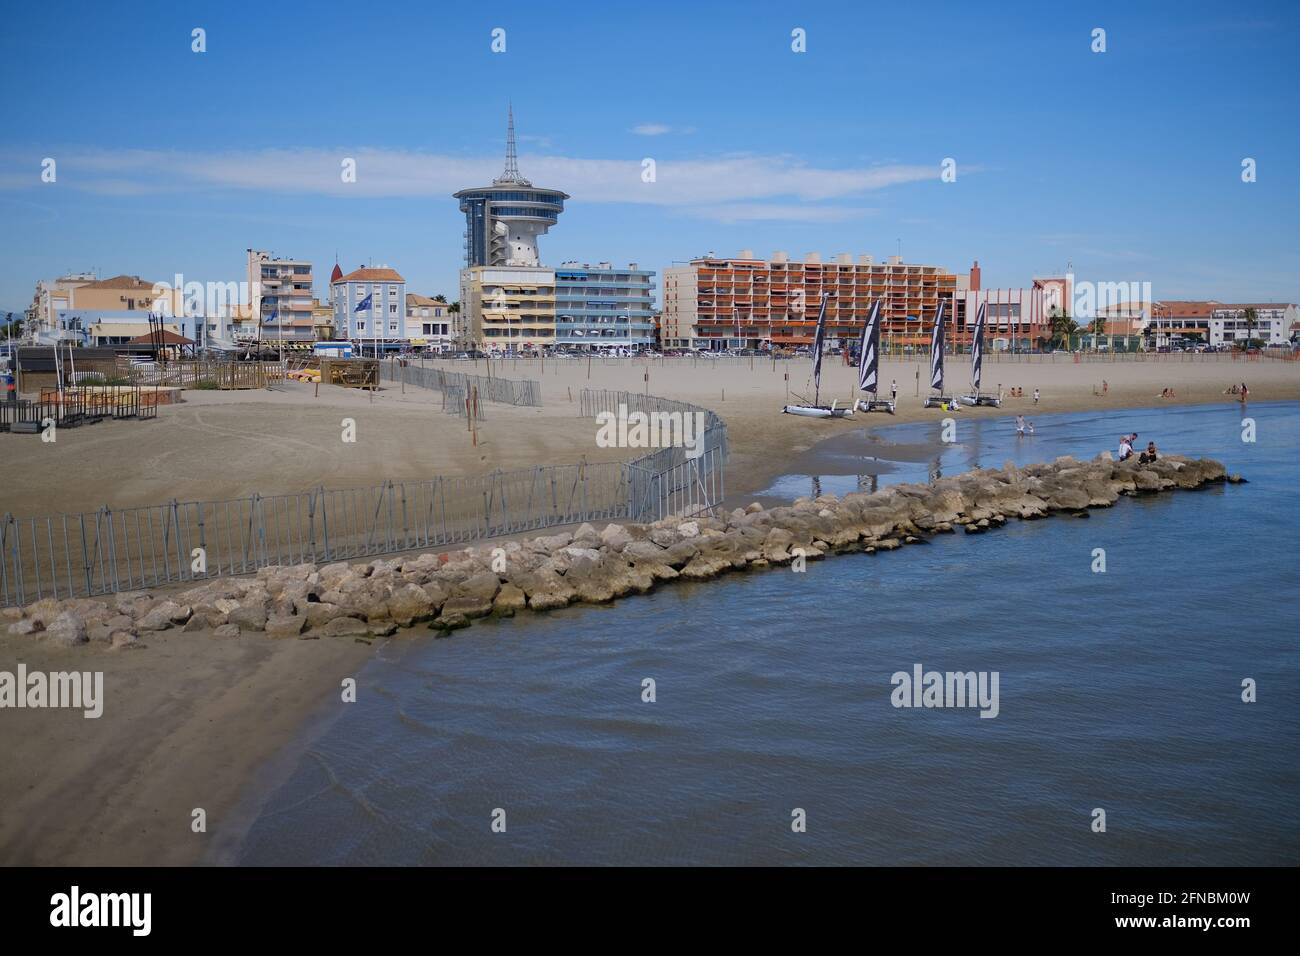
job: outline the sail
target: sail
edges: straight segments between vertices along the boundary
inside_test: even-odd
[[[944,327],[946,300],[940,299],[936,311],[932,333],[931,352],[931,387],[942,392],[944,386],[943,357]]]
[[[879,360],[878,355],[880,332],[880,320],[881,302],[877,300],[872,303],[863,331],[859,353],[859,389],[870,393],[874,396],[878,390],[878,370]]]
[[[983,343],[985,320],[985,303],[980,304],[974,327],[972,342],[972,384],[974,391],[979,394],[981,379]]]
[[[812,346],[813,372],[815,391],[819,394],[822,360],[822,353],[825,328],[826,311],[829,294],[824,292],[821,298],[821,302]]]

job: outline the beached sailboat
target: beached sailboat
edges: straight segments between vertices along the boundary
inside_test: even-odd
[[[960,401],[969,406],[984,406],[1001,407],[1001,399],[997,396],[985,396],[980,393],[984,331],[986,315],[985,310],[985,304],[981,303],[978,311],[972,338],[972,394],[960,396]]]
[[[834,401],[828,407],[819,404],[820,383],[827,305],[831,292],[823,292],[812,346],[812,376],[814,384],[814,398],[811,404],[783,406],[783,413],[816,418],[837,418],[852,417],[853,412],[852,408],[839,408]]]
[[[881,302],[877,300],[872,303],[863,331],[859,353],[859,389],[867,394],[868,398],[860,399],[855,403],[855,409],[865,412],[887,412],[892,414],[896,411],[894,401],[878,400],[879,347]]]
[[[946,309],[946,300],[940,299],[937,306],[932,330],[931,353],[931,383],[932,393],[924,399],[924,408],[940,407],[948,409],[958,408],[955,398],[944,395],[944,340]]]

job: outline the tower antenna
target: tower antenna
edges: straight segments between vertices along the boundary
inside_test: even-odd
[[[494,183],[515,183],[530,185],[529,181],[525,180],[521,175],[518,167],[515,128],[513,118],[512,102],[508,108],[508,127],[505,168],[501,176],[496,179]]]

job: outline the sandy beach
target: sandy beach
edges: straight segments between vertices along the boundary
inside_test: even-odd
[[[812,421],[779,414],[787,395],[807,395],[808,362],[755,363],[545,363],[500,363],[494,375],[541,380],[545,405],[539,409],[489,405],[475,445],[463,419],[442,413],[438,394],[389,384],[377,395],[291,383],[274,392],[189,392],[183,404],[162,408],[156,423],[107,423],[66,432],[51,446],[31,436],[0,435],[0,510],[26,515],[182,500],[277,492],[544,464],[629,458],[628,450],[597,448],[594,423],[578,419],[575,397],[583,386],[641,391],[694,402],[716,410],[728,424],[732,453],[726,480],[731,497],[744,497],[764,488],[818,442],[855,429],[945,417],[945,412],[922,409],[916,394],[919,362],[883,362],[881,381],[899,381],[899,415],[859,416],[851,421]],[[103,716],[93,721],[72,710],[6,710],[0,713],[0,807],[0,864],[179,864],[211,859],[239,837],[249,803],[305,727],[339,709],[339,680],[355,674],[379,647],[349,640],[271,640],[258,633],[224,641],[204,632],[173,631],[145,638],[146,649],[112,652],[97,644],[61,651],[26,638],[0,636],[0,670],[103,670],[106,700]],[[961,418],[1027,415],[1236,400],[1222,393],[1227,384],[1247,380],[1253,400],[1300,399],[1300,363],[1213,358],[1194,361],[1074,363],[1069,355],[1053,361],[989,362],[985,369],[985,391],[1023,387],[1026,399],[1008,399],[1002,409],[962,410]],[[827,359],[822,397],[852,400],[857,371]],[[359,440],[351,446],[338,440],[342,417],[356,418]],[[191,832],[191,812],[200,807],[207,811],[208,833]],[[963,386],[966,363],[952,359],[949,381]],[[1167,386],[1175,389],[1175,399],[1158,398]],[[484,373],[459,362],[456,370]]]

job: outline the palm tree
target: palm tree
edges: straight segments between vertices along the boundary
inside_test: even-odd
[[[1099,315],[1090,324],[1090,330],[1093,336],[1094,344],[1094,349],[1098,348],[1100,344],[1100,338],[1105,333],[1106,321],[1104,317]]]
[[[1070,336],[1078,332],[1079,326],[1070,317],[1068,312],[1057,306],[1053,306],[1050,317],[1049,328],[1052,334],[1052,343],[1054,347],[1064,344],[1068,347]]]
[[[1251,343],[1254,338],[1254,330],[1258,321],[1258,317],[1256,309],[1252,307],[1247,307],[1242,314],[1247,326],[1247,332],[1246,347],[1250,347]]]

